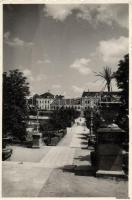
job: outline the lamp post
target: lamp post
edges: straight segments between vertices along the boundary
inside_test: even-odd
[[[42,145],[42,135],[39,131],[39,118],[38,120],[39,115],[39,111],[36,105],[37,116],[36,114],[36,125],[37,125],[36,129],[33,134],[32,137],[33,137],[33,141],[32,148],[40,148]]]
[[[39,115],[39,111],[37,107],[36,106],[37,110],[36,120],[37,124],[37,133],[39,130],[39,120],[38,119]]]
[[[88,142],[88,148],[92,149],[91,148],[93,149],[94,136],[93,131],[93,111],[94,105],[93,104],[93,100],[91,100],[90,103],[90,136]]]
[[[90,138],[93,134],[93,101],[91,99],[90,106],[91,110],[90,119]]]
[[[93,133],[93,108],[91,108],[91,114],[90,119],[91,117],[90,126],[90,137],[92,137]]]

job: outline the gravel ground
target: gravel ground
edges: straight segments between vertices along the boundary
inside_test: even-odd
[[[54,169],[51,174],[48,180],[44,186],[41,190],[38,196],[41,197],[110,197],[123,198],[127,198],[128,193],[127,186],[128,188],[127,181],[121,181],[110,179],[105,179],[87,176],[79,176],[69,172],[63,172],[63,170],[59,169]]]
[[[35,149],[29,148],[18,146],[11,146],[12,150],[13,148],[13,153],[10,159],[10,161],[21,162],[40,162],[41,159],[47,154],[51,147],[45,146],[41,147],[41,149]]]

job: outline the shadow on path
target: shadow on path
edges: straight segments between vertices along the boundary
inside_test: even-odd
[[[85,155],[87,156],[81,156],[74,158],[75,160],[86,161],[90,161],[90,155]]]
[[[88,176],[95,177],[96,173],[95,168],[91,167],[93,166],[86,165],[88,166],[84,165],[79,166],[73,165],[66,165],[63,167],[57,168],[60,169],[64,172],[69,173],[73,173],[77,176]]]
[[[83,140],[87,140],[87,138],[89,137],[85,136],[80,137],[82,136],[78,137],[78,138]]]

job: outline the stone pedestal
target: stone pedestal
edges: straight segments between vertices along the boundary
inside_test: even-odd
[[[102,128],[98,129],[97,134],[97,141],[95,150],[96,168],[97,169],[96,174],[98,176],[108,175],[113,176],[121,176],[125,175],[122,169],[123,161],[122,149],[122,145],[123,137],[125,132],[117,126],[118,127],[112,127]]]
[[[10,148],[7,148],[7,143],[8,143],[10,139],[8,138],[3,138],[2,141],[2,160],[5,161],[3,160],[8,160],[11,156],[13,152],[14,151]]]
[[[34,132],[32,136],[33,138],[33,143],[32,148],[40,148],[42,145],[42,134],[38,132]]]

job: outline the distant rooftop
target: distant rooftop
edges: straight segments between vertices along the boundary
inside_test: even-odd
[[[96,91],[98,92],[94,91],[84,91],[82,95],[82,97],[94,96],[99,95],[108,95],[108,94],[113,95],[117,95],[120,93],[118,92],[113,91],[109,93],[108,91],[100,91],[102,92]]]
[[[41,95],[39,96],[42,98],[54,98],[54,95],[49,92],[47,92]]]

